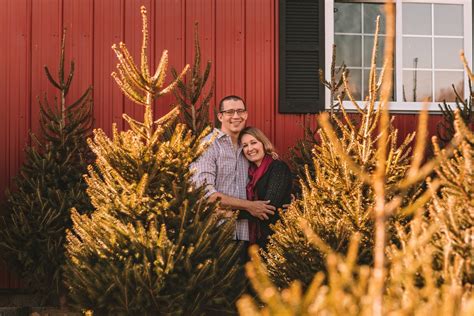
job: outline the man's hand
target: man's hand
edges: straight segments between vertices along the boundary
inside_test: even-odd
[[[235,212],[233,210],[224,208],[216,208],[215,210],[215,214],[221,218],[231,218]]]
[[[237,198],[226,195],[219,192],[215,192],[208,197],[208,201],[213,202],[220,200],[220,207],[237,210],[244,210],[248,212],[253,216],[261,220],[265,220],[269,219],[269,216],[274,214],[274,212],[276,209],[274,206],[270,205],[270,201],[251,201]]]
[[[270,201],[266,201],[248,201],[248,204],[246,208],[245,208],[252,216],[256,217],[261,220],[267,220],[269,219],[269,215],[273,215],[276,209],[274,206],[270,205]]]

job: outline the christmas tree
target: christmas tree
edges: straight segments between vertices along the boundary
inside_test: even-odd
[[[92,159],[86,139],[91,130],[93,118],[91,91],[90,86],[73,104],[67,104],[66,100],[74,75],[74,61],[70,65],[70,73],[66,75],[64,66],[65,40],[64,30],[61,45],[58,80],[54,79],[48,67],[45,67],[47,78],[54,87],[59,90],[59,97],[51,104],[45,95],[43,101],[39,100],[40,106],[40,132],[39,137],[32,136],[34,145],[26,149],[26,159],[15,182],[17,189],[7,195],[7,210],[5,216],[0,219],[0,253],[11,269],[15,270],[29,288],[37,292],[43,304],[64,304],[65,292],[63,285],[62,266],[65,261],[65,244],[66,229],[72,226],[69,210],[75,206],[84,213],[90,212],[92,207],[85,191],[86,185],[83,176],[87,171],[87,165]]]
[[[438,105],[443,115],[443,119],[437,127],[437,133],[440,140],[442,146],[446,145],[450,142],[453,137],[455,133],[454,121],[455,115],[455,109],[453,109],[451,105],[444,101],[442,105]],[[474,109],[473,105],[474,97],[474,92],[472,86],[472,79],[470,76],[468,79],[469,93],[470,91],[468,99],[463,99],[459,94],[454,84],[452,86],[455,96],[456,109],[460,111],[460,116],[467,127],[473,129],[474,127]],[[464,65],[468,66],[463,53],[462,57]],[[466,67],[469,74],[472,74],[468,67]]]
[[[307,169],[312,179],[315,175],[312,148],[319,143],[318,138],[318,133],[319,127],[312,129],[309,125],[309,118],[307,124],[304,128],[304,134],[303,139],[299,140],[294,147],[290,148],[290,160],[292,168],[296,175],[296,179],[306,180]],[[345,91],[343,88],[343,73],[348,75],[349,71],[344,63],[337,67],[336,66],[336,44],[333,45],[330,80],[325,80],[323,71],[320,68],[320,80],[326,88],[330,91],[331,109],[330,108],[331,113],[336,115],[340,114],[337,107],[342,102],[336,102],[340,99],[343,100],[345,96]],[[299,182],[295,181],[294,187],[296,188],[298,194],[301,188]]]
[[[142,6],[143,40],[140,67],[136,66],[125,45],[112,46],[119,60],[118,73],[113,75],[124,94],[137,103],[145,107],[143,123],[124,114],[124,119],[130,124],[130,130],[119,133],[114,125],[112,140],[100,129],[94,131],[94,139],[88,143],[97,156],[94,167],[90,166],[87,178],[88,192],[94,207],[93,216],[81,215],[74,209],[72,213],[74,228],[68,233],[66,283],[77,306],[90,309],[99,314],[130,315],[201,315],[215,313],[225,314],[234,310],[233,302],[241,293],[244,279],[239,271],[237,244],[231,240],[236,219],[223,222],[215,213],[216,205],[206,203],[204,187],[195,187],[191,181],[192,171],[189,166],[207,147],[200,142],[209,129],[197,137],[183,124],[174,125],[179,113],[177,108],[158,120],[153,120],[152,103],[157,97],[172,91],[188,69],[188,65],[173,83],[164,88],[164,82],[168,58],[165,50],[155,74],[150,75],[145,52],[148,38],[146,9]],[[171,135],[167,132],[171,126],[176,126]]]
[[[176,90],[174,90],[174,94],[179,105],[183,121],[189,129],[191,129],[195,135],[199,135],[207,128],[211,125],[209,118],[209,103],[213,95],[214,85],[213,83],[206,96],[200,97],[209,78],[212,62],[208,60],[204,71],[201,75],[201,53],[199,41],[198,24],[196,21],[194,31],[194,48],[195,52],[194,61],[191,71],[191,75],[188,77],[186,82],[179,77],[175,69],[172,69],[173,77],[178,81]]]
[[[302,281],[292,281],[287,289],[281,290],[273,284],[256,248],[251,249],[252,261],[246,264],[247,273],[259,298],[263,303],[258,304],[249,296],[244,296],[238,303],[240,315],[428,315],[470,315],[474,313],[474,294],[471,288],[462,286],[462,255],[456,251],[454,243],[447,243],[441,250],[442,256],[451,259],[443,262],[443,284],[438,284],[438,273],[432,269],[436,256],[436,248],[432,241],[442,225],[438,222],[429,222],[425,215],[426,203],[436,192],[440,182],[427,180],[428,188],[419,198],[408,204],[401,210],[404,214],[413,214],[413,218],[408,225],[394,224],[397,243],[387,243],[386,232],[390,226],[390,216],[404,200],[404,189],[413,185],[433,171],[439,159],[422,164],[426,136],[427,112],[421,113],[417,139],[412,160],[404,177],[396,180],[394,184],[400,190],[395,194],[386,189],[386,185],[392,178],[388,176],[389,166],[387,159],[390,155],[390,142],[387,141],[390,135],[388,111],[385,107],[390,97],[391,83],[390,68],[384,78],[380,102],[383,109],[380,115],[379,136],[376,148],[376,163],[374,173],[363,169],[350,156],[344,155],[342,140],[337,150],[361,180],[372,188],[376,202],[373,208],[375,244],[374,249],[374,267],[358,264],[363,236],[360,232],[352,233],[346,253],[342,254],[325,241],[326,237],[323,232],[313,229],[309,219],[301,218],[296,229],[301,230],[309,244],[325,254],[326,270],[315,274],[304,293]],[[394,7],[386,3],[387,19],[387,37],[385,55],[388,65],[392,64],[394,25]],[[322,115],[321,121],[322,127],[334,144],[338,142],[334,129],[330,125],[327,115]],[[459,143],[459,137],[455,138],[454,144]],[[455,124],[460,125],[459,115]],[[465,243],[473,242],[466,238]]]
[[[346,94],[358,111],[358,117],[355,121],[348,115],[339,97],[339,116],[335,113],[329,114],[329,119],[335,129],[318,129],[319,142],[313,146],[312,166],[314,176],[307,166],[305,178],[300,181],[302,189],[301,197],[293,202],[287,211],[281,214],[281,221],[274,226],[275,233],[270,239],[268,250],[263,256],[271,277],[278,286],[287,286],[292,280],[300,280],[305,286],[309,285],[316,272],[325,270],[325,253],[311,246],[306,239],[298,223],[301,218],[307,220],[312,229],[335,251],[341,253],[347,252],[351,236],[357,233],[360,237],[358,262],[362,264],[372,264],[373,258],[375,220],[373,214],[376,202],[374,189],[366,180],[374,176],[378,162],[377,143],[384,134],[388,148],[384,163],[386,167],[386,181],[384,185],[387,200],[392,200],[401,190],[405,194],[394,208],[404,206],[410,198],[406,196],[410,188],[400,188],[397,184],[408,172],[410,160],[410,143],[415,135],[408,135],[401,145],[397,145],[398,137],[397,131],[389,122],[387,131],[378,132],[376,128],[381,124],[383,107],[375,107],[376,101],[380,100],[382,81],[376,78],[375,66],[376,62],[377,36],[376,32],[370,79],[370,93],[364,107],[360,107],[351,94],[347,81],[347,76],[343,72],[343,78]],[[389,224],[389,234],[393,229],[393,224],[405,219],[393,210],[388,217]],[[380,79],[384,76],[382,72]]]
[[[302,282],[294,281],[286,288],[282,290],[277,288],[270,279],[267,271],[255,248],[251,249],[251,260],[246,267],[247,273],[261,302],[257,303],[248,295],[243,296],[237,303],[240,315],[245,316],[290,316],[305,315],[309,316],[324,315],[420,315],[466,316],[474,314],[474,292],[462,286],[457,263],[445,266],[445,283],[441,286],[437,286],[438,274],[430,268],[435,260],[435,249],[430,241],[439,225],[427,226],[421,216],[417,216],[410,224],[410,234],[405,233],[404,227],[398,230],[399,247],[386,247],[389,263],[384,272],[387,277],[385,281],[380,314],[374,311],[374,305],[378,304],[374,286],[375,280],[374,269],[368,266],[356,264],[358,248],[358,236],[353,236],[347,254],[343,255],[328,250],[326,259],[327,273],[318,272],[313,278],[307,290],[303,291]],[[326,249],[324,244],[307,225],[303,224],[307,237],[315,247]],[[451,256],[452,248],[445,247],[443,254]],[[417,286],[421,277],[424,281],[424,286]]]
[[[474,284],[474,234],[473,230],[474,224],[474,165],[473,161],[474,153],[474,133],[468,129],[464,122],[461,112],[457,111],[455,115],[455,129],[458,138],[463,138],[462,142],[455,148],[453,157],[450,158],[447,150],[441,150],[436,141],[434,141],[435,155],[441,162],[440,166],[435,169],[437,175],[441,180],[441,189],[439,194],[434,196],[430,208],[431,221],[440,227],[434,238],[434,243],[437,247],[439,261],[449,261],[437,266],[446,266],[460,257],[464,283]],[[449,255],[445,255],[444,248],[449,246],[452,250]]]
[[[246,264],[247,273],[257,294],[262,303],[257,303],[248,295],[242,297],[237,304],[240,314],[244,316],[269,315],[287,316],[332,314],[341,315],[472,315],[474,311],[474,293],[472,289],[472,207],[474,199],[472,195],[472,149],[467,142],[472,140],[473,134],[467,130],[460,113],[455,114],[454,154],[451,149],[435,150],[437,157],[432,161],[416,167],[414,162],[410,168],[426,175],[436,165],[436,161],[441,161],[441,166],[436,168],[442,184],[440,195],[436,191],[439,184],[428,179],[429,187],[426,195],[434,198],[430,208],[430,217],[426,216],[425,198],[408,206],[405,210],[416,214],[408,225],[396,225],[397,244],[388,244],[382,251],[386,256],[381,275],[383,287],[375,288],[378,277],[375,268],[357,264],[360,241],[360,234],[354,234],[351,238],[347,253],[343,255],[332,250],[304,219],[299,222],[300,228],[311,245],[326,254],[326,272],[316,272],[305,292],[299,280],[293,281],[285,290],[278,289],[272,282],[256,248],[251,249],[252,261]],[[408,177],[399,182],[400,187],[407,181],[412,182]],[[392,208],[388,202],[384,208],[384,212]],[[456,181],[453,174],[457,174],[461,181]],[[419,146],[417,151],[422,152],[423,148]],[[376,229],[386,229],[385,225]],[[460,158],[460,154],[468,159]],[[376,186],[375,178],[372,185]],[[471,150],[470,154],[464,150]]]

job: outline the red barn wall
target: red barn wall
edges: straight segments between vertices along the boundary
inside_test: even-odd
[[[225,95],[234,94],[242,96],[247,101],[249,112],[249,124],[261,128],[284,154],[302,135],[302,124],[315,125],[315,116],[278,114],[278,33],[278,8],[276,0],[30,0],[0,0],[0,103],[0,200],[4,197],[3,191],[9,187],[23,160],[25,146],[29,144],[28,131],[38,131],[39,108],[36,99],[46,93],[51,101],[55,91],[45,77],[43,67],[48,64],[53,74],[57,74],[61,31],[67,27],[66,60],[74,59],[76,63],[76,72],[68,100],[76,99],[89,85],[93,84],[95,127],[104,129],[109,135],[113,122],[121,129],[126,128],[121,116],[124,112],[136,117],[141,116],[143,112],[142,108],[126,99],[110,76],[117,62],[111,47],[113,43],[125,42],[134,57],[138,59],[141,42],[141,26],[140,5],[148,7],[150,36],[149,54],[152,68],[156,66],[164,48],[169,50],[169,65],[180,69],[187,63],[192,63],[193,51],[193,26],[195,21],[199,21],[200,39],[203,61],[213,60],[212,77],[215,82],[215,96],[212,101],[212,106]],[[402,136],[414,128],[416,115],[399,115],[396,122]],[[0,266],[0,288],[18,288],[20,283]],[[166,114],[174,100],[168,95],[155,103],[155,112],[159,115]],[[434,133],[439,117],[432,116],[429,132]]]

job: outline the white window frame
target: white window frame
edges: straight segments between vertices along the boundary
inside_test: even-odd
[[[403,49],[402,42],[402,3],[455,4],[462,4],[464,7],[464,54],[470,66],[472,67],[472,25],[473,21],[472,10],[472,0],[393,0],[396,4],[396,49],[395,53],[396,75],[396,98],[397,102],[389,102],[389,108],[391,112],[404,113],[411,113],[420,111],[426,103],[424,102],[407,102],[397,101],[403,99],[402,84],[402,75],[403,71],[402,56]],[[332,49],[334,42],[334,4],[335,0],[325,0],[325,76],[326,80],[330,80]],[[440,112],[438,104],[443,102],[427,102],[429,112]],[[469,97],[469,88],[467,76],[464,70],[464,98]],[[356,110],[350,101],[344,101],[344,107],[348,110]],[[329,93],[326,93],[326,109],[330,108],[331,102]],[[450,102],[447,104],[455,104],[455,102]],[[362,105],[362,101],[358,104]]]

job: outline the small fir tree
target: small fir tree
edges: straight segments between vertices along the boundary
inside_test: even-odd
[[[146,10],[142,6],[143,38],[140,68],[136,66],[125,45],[113,46],[119,61],[118,67],[119,75],[113,74],[120,88],[129,98],[145,107],[144,121],[140,122],[124,114],[124,119],[130,124],[130,130],[119,133],[114,125],[112,140],[100,129],[94,131],[94,139],[88,143],[97,156],[94,169],[91,165],[87,178],[88,192],[95,209],[91,216],[81,215],[74,209],[72,215],[74,226],[68,234],[66,277],[66,283],[77,306],[90,309],[99,314],[128,315],[205,315],[214,313],[225,314],[234,311],[233,303],[241,293],[244,280],[239,270],[237,243],[231,241],[236,219],[221,223],[221,219],[215,214],[216,204],[206,203],[204,187],[195,187],[191,180],[192,172],[190,166],[207,147],[200,144],[207,128],[198,138],[183,124],[174,124],[180,111],[176,108],[159,120],[153,121],[152,103],[157,97],[172,91],[188,69],[187,65],[173,83],[163,89],[167,63],[167,51],[163,53],[155,75],[150,75],[145,54],[148,36]],[[167,134],[171,126],[175,126],[172,135]]]
[[[387,247],[389,262],[384,273],[387,275],[380,314],[374,312],[373,307],[376,302],[376,296],[374,290],[374,269],[368,266],[357,264],[358,240],[357,236],[353,236],[347,255],[342,255],[331,251],[312,231],[307,225],[303,225],[308,238],[315,248],[329,250],[326,257],[327,273],[318,272],[313,278],[307,290],[303,291],[302,282],[294,281],[285,289],[280,289],[273,284],[263,263],[255,249],[251,249],[251,262],[246,264],[247,274],[260,300],[257,304],[252,297],[245,295],[237,303],[239,314],[243,316],[283,316],[352,315],[372,316],[376,315],[417,315],[468,316],[474,314],[474,293],[469,289],[461,285],[458,260],[445,267],[445,283],[437,288],[438,274],[430,268],[435,258],[434,254],[436,250],[430,242],[437,225],[426,226],[419,215],[410,225],[411,234],[407,234],[402,227],[398,232],[400,247]],[[447,256],[452,256],[452,248],[445,247],[442,252]],[[425,280],[425,286],[416,286],[420,277]]]
[[[472,81],[471,77],[468,77],[469,96],[466,100],[461,96],[459,94],[454,84],[452,86],[455,96],[456,109],[460,111],[460,116],[466,126],[472,130],[474,127],[474,109],[473,105],[474,97],[474,92],[472,86]],[[441,143],[443,147],[449,143],[453,137],[455,133],[454,121],[455,117],[455,109],[453,109],[451,105],[444,101],[443,104],[438,105],[442,113],[443,119],[437,127],[437,133]],[[464,55],[462,53],[462,58],[464,62],[464,65],[467,65]],[[468,74],[472,74],[468,67]],[[474,146],[474,142],[472,145]]]
[[[201,51],[199,41],[198,22],[195,22],[194,33],[194,51],[195,49],[194,63],[191,69],[191,73],[185,81],[184,78],[179,78],[177,72],[173,67],[172,72],[173,77],[178,80],[177,87],[173,92],[178,103],[182,114],[182,121],[195,135],[199,135],[207,128],[211,125],[209,117],[209,103],[213,95],[214,87],[214,83],[212,83],[208,93],[204,96],[202,96],[204,88],[209,78],[211,70],[212,62],[208,60],[203,73],[201,73]]]
[[[290,148],[290,163],[297,177],[295,179],[306,180],[306,168],[308,168],[309,174],[314,178],[313,152],[312,154],[313,147],[319,143],[318,138],[318,133],[319,127],[312,129],[308,124],[304,128],[304,134],[303,139],[299,140],[294,147]],[[321,68],[319,71],[320,80],[323,84],[330,92],[331,107],[330,112],[333,114],[339,114],[338,106],[342,102],[337,102],[340,98],[342,101],[345,97],[345,91],[343,88],[343,74],[344,72],[348,77],[349,71],[344,63],[338,67],[336,67],[336,45],[333,44],[332,59],[330,75],[330,79],[327,81]],[[296,191],[300,191],[300,183],[296,180],[294,185]]]
[[[340,115],[330,114],[330,120],[337,130],[331,134],[322,128],[317,131],[321,142],[313,146],[313,161],[314,177],[307,166],[305,178],[300,180],[302,188],[301,198],[294,201],[287,211],[281,214],[281,219],[274,227],[275,234],[270,238],[268,249],[263,256],[271,277],[278,286],[287,286],[292,280],[300,280],[307,287],[316,272],[325,270],[325,253],[317,250],[308,243],[298,223],[301,218],[307,220],[312,229],[336,252],[346,253],[351,236],[356,233],[360,235],[358,263],[372,264],[373,256],[375,223],[373,214],[376,201],[374,189],[356,170],[361,170],[371,178],[375,173],[377,161],[377,141],[382,137],[382,132],[376,132],[382,118],[382,107],[375,108],[375,104],[381,93],[382,80],[377,81],[375,72],[378,27],[377,25],[370,77],[370,93],[366,106],[362,109],[352,97],[345,74],[343,76],[346,94],[358,111],[359,119],[354,123],[347,113],[340,98]],[[401,145],[397,145],[397,130],[390,124],[386,140],[388,147],[385,162],[387,180],[384,184],[387,200],[392,199],[400,189],[397,184],[407,174],[410,158],[410,150],[409,145],[415,135],[408,135]],[[389,231],[393,229],[393,224],[403,219],[402,215],[389,216]],[[352,165],[344,157],[351,157]],[[406,204],[407,197],[402,202]]]
[[[461,57],[469,80],[470,94],[469,99],[462,102],[455,89],[457,100],[457,109],[453,111],[450,107],[445,104],[444,121],[447,131],[443,134],[438,133],[441,138],[441,147],[435,137],[433,140],[434,154],[441,163],[435,170],[437,176],[441,181],[442,187],[439,194],[433,197],[433,201],[430,205],[430,220],[441,227],[433,239],[438,249],[438,255],[435,267],[439,268],[453,262],[457,258],[461,258],[463,282],[473,284],[474,280],[474,235],[473,231],[474,221],[474,173],[472,158],[474,154],[474,135],[471,129],[474,119],[472,115],[472,104],[474,96],[471,85],[474,76],[462,52]],[[450,256],[442,255],[445,247],[453,248]],[[440,149],[443,144],[445,148]]]
[[[318,132],[319,128],[313,129],[308,126],[304,126],[304,134],[303,139],[298,140],[295,146],[289,149],[290,161],[292,169],[295,174],[294,183],[294,192],[299,196],[301,192],[300,180],[306,178],[306,171],[314,178],[315,172],[313,162],[313,147],[319,144],[318,136]]]
[[[59,90],[59,96],[52,105],[45,96],[43,101],[39,100],[40,108],[40,133],[38,138],[31,134],[34,145],[26,149],[26,159],[15,182],[17,189],[7,195],[7,212],[0,220],[0,253],[11,269],[15,270],[28,287],[36,291],[42,303],[53,304],[63,303],[65,296],[62,273],[65,260],[65,244],[66,229],[71,227],[70,211],[71,207],[76,207],[84,213],[90,212],[92,207],[85,191],[86,185],[82,175],[86,173],[87,165],[92,159],[86,140],[91,130],[93,119],[91,92],[91,86],[73,104],[67,104],[66,100],[74,75],[74,61],[71,62],[69,73],[66,77],[64,64],[65,34],[64,30],[61,45],[58,81],[55,80],[45,65],[46,77],[54,87]]]
[[[326,255],[326,272],[317,272],[305,292],[300,281],[293,281],[288,288],[281,291],[273,285],[264,266],[261,261],[255,248],[251,249],[252,262],[247,263],[247,273],[262,304],[256,304],[250,296],[244,296],[238,303],[240,315],[278,315],[282,316],[299,315],[457,315],[472,315],[474,311],[474,294],[470,287],[463,287],[460,281],[462,277],[461,256],[455,251],[452,243],[446,244],[442,251],[443,257],[454,259],[444,261],[443,273],[444,283],[438,287],[438,274],[432,268],[436,250],[431,241],[433,236],[440,228],[437,222],[427,223],[425,219],[425,203],[435,194],[440,181],[429,182],[429,188],[420,198],[406,206],[402,211],[407,214],[414,213],[414,218],[408,226],[396,225],[397,243],[387,245],[385,235],[390,226],[389,217],[404,200],[404,188],[415,184],[432,172],[439,158],[422,165],[428,116],[426,111],[421,114],[417,138],[412,161],[405,177],[396,179],[395,185],[400,190],[394,196],[385,184],[394,180],[389,175],[389,166],[386,162],[390,154],[389,129],[389,115],[385,106],[389,100],[391,85],[391,70],[389,69],[382,86],[381,105],[384,109],[380,114],[379,138],[377,144],[377,159],[374,173],[366,169],[343,152],[343,141],[339,145],[337,151],[362,181],[370,185],[374,192],[376,202],[374,207],[375,227],[374,267],[358,264],[360,239],[364,237],[360,233],[352,234],[347,253],[343,255],[333,250],[333,246],[326,244],[324,232],[312,229],[310,221],[303,218],[299,220],[299,227],[310,244]],[[387,35],[385,57],[388,65],[392,64],[393,41],[395,30],[394,6],[387,2]],[[321,116],[321,126],[335,145],[339,142],[326,114]],[[473,240],[466,239],[467,244]]]
[[[421,203],[414,203],[408,208],[416,214],[408,226],[396,225],[397,243],[388,245],[385,249],[387,263],[383,268],[384,285],[381,302],[377,303],[376,278],[375,268],[357,264],[358,251],[360,235],[353,235],[346,255],[337,254],[312,230],[307,221],[303,220],[299,222],[301,229],[312,246],[326,253],[326,273],[320,272],[315,274],[307,290],[303,293],[301,281],[293,281],[288,288],[281,290],[274,286],[256,249],[251,249],[252,261],[246,264],[247,273],[258,296],[262,303],[258,304],[249,296],[243,296],[237,303],[240,315],[244,316],[271,315],[287,316],[306,315],[443,315],[472,315],[474,311],[474,293],[471,285],[464,285],[468,272],[472,273],[472,194],[465,193],[472,191],[472,161],[472,148],[467,143],[474,135],[467,130],[459,113],[455,117],[456,132],[454,143],[467,159],[460,160],[455,149],[453,158],[450,162],[450,149],[436,152],[436,159],[412,170],[425,174],[433,170],[434,161],[442,161],[437,173],[441,175],[441,193],[437,194],[435,181],[427,181],[430,185],[426,195],[434,198],[430,208],[431,216],[427,219],[423,198]],[[454,181],[456,172],[461,175],[461,181]],[[380,308],[377,313],[373,308],[380,303]],[[403,187],[403,182],[411,180],[405,178],[398,184]],[[436,271],[432,268],[439,265],[440,270]],[[423,146],[419,146],[418,151],[424,151]],[[385,210],[389,209],[391,205],[385,204]],[[471,153],[465,154],[467,148]],[[444,258],[439,263],[439,257]],[[374,178],[372,185],[376,185]]]
[[[434,196],[430,208],[431,221],[437,224],[440,228],[435,235],[434,242],[438,249],[438,261],[449,261],[437,265],[438,267],[447,266],[457,258],[462,259],[463,283],[474,284],[474,164],[473,160],[474,154],[474,133],[468,129],[464,122],[461,111],[455,111],[455,129],[457,137],[464,139],[454,151],[454,155],[451,159],[447,150],[441,150],[436,141],[434,143],[435,155],[441,161],[441,165],[435,169],[437,175],[441,180],[441,189],[439,194]],[[447,257],[443,251],[445,247],[450,247],[452,250]]]
[[[332,51],[332,60],[330,70],[330,77],[329,81],[324,78],[324,73],[322,69],[319,69],[319,74],[320,80],[323,84],[330,92],[330,100],[331,104],[330,113],[335,114],[338,110],[338,106],[342,103],[337,101],[345,99],[345,93],[343,75],[344,73],[347,77],[349,74],[349,70],[344,63],[337,67],[336,64],[336,44],[333,44]]]

